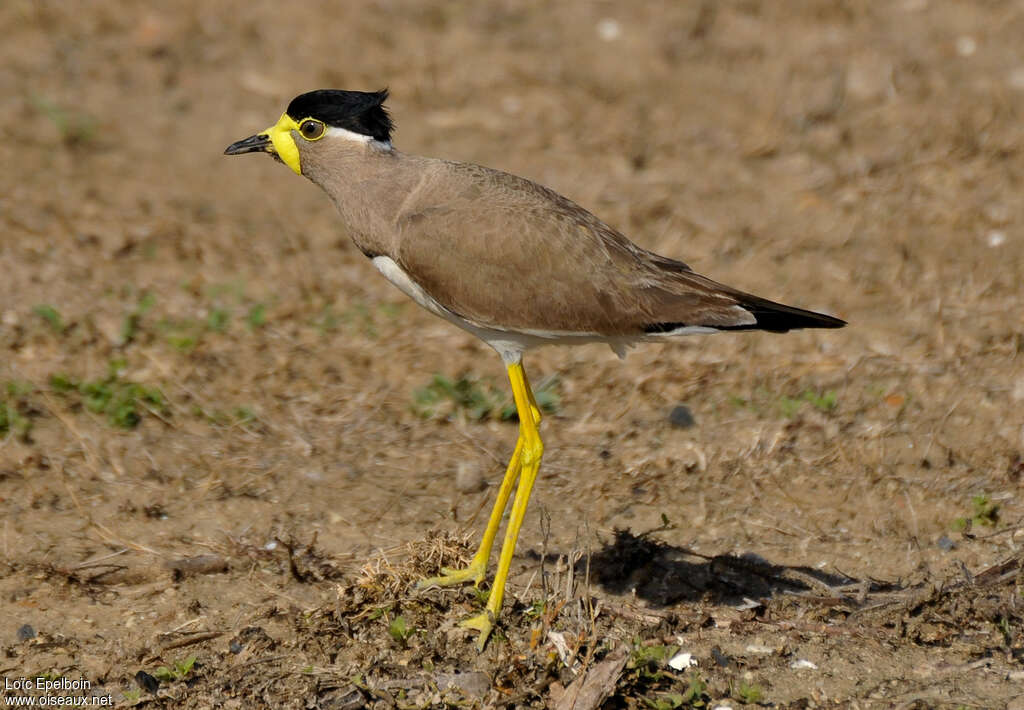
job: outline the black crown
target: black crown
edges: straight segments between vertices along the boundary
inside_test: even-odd
[[[325,89],[305,93],[293,99],[287,108],[287,114],[296,121],[309,117],[317,119],[330,126],[341,128],[361,134],[382,142],[389,142],[394,125],[383,103],[388,97],[388,89],[372,92],[367,92]]]

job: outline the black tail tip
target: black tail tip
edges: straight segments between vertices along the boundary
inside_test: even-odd
[[[847,321],[828,315],[800,309],[776,309],[745,306],[754,316],[757,322],[752,328],[773,332],[783,333],[791,330],[813,328],[824,328],[833,329],[847,326]]]

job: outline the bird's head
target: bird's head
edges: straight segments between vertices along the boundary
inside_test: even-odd
[[[232,144],[224,151],[226,155],[235,155],[252,152],[268,152],[287,165],[297,174],[303,174],[303,156],[312,157],[336,140],[375,143],[378,147],[389,148],[393,124],[383,104],[388,95],[387,89],[375,92],[366,92],[324,89],[305,93],[293,99],[276,124],[261,132]]]

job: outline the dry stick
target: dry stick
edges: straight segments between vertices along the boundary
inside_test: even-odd
[[[643,611],[637,611],[625,606],[614,604],[605,600],[600,610],[609,614],[651,625],[659,625],[664,622],[673,618],[675,615],[670,612],[659,612],[655,610],[646,609]]]
[[[254,665],[275,662],[291,658],[291,655],[284,655],[273,656],[265,658],[254,659],[226,669],[227,672],[232,672]]]
[[[197,617],[182,623],[165,634],[166,635],[181,632],[186,627],[197,623],[208,617],[204,616]],[[188,632],[190,633],[203,633],[201,632],[194,632]]]
[[[78,442],[85,456],[87,465],[98,478],[101,474],[99,463],[101,459],[92,446],[86,442],[85,438],[79,431],[72,421],[61,412],[47,392],[40,390],[40,394],[45,406],[49,411],[72,435]]]
[[[128,552],[128,548],[122,548],[122,549],[108,554],[86,560],[68,567],[68,571],[74,571],[97,566],[104,561]]]
[[[222,631],[211,631],[209,632],[196,632],[194,636],[174,641],[165,645],[161,646],[161,653],[178,648],[185,647],[201,643],[220,637],[226,633]]]
[[[965,396],[961,396],[949,409],[936,425],[930,434],[929,442],[922,456],[922,459],[927,459],[936,437],[939,432],[945,425],[948,420],[963,400]]]
[[[975,535],[976,538],[980,540],[992,538],[1010,532],[1015,532],[1018,530],[1024,529],[1024,517],[1015,524],[1001,530],[984,535]]]
[[[542,507],[540,513],[540,524],[542,535],[542,539],[541,556],[539,570],[541,578],[541,591],[543,603],[546,605],[548,598],[548,593],[546,579],[546,563],[548,551],[548,545],[550,537],[550,516],[545,507]],[[527,597],[538,572],[535,568],[522,594],[523,601]]]
[[[589,527],[589,519],[584,519],[584,528],[586,551],[586,559],[584,585],[587,610],[589,618],[591,636],[596,638],[596,619],[600,612],[601,603],[599,599],[596,605],[594,605],[591,590],[592,537]]]

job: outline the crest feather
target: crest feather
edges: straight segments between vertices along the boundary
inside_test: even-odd
[[[310,117],[323,121],[327,125],[345,129],[384,142],[390,142],[394,125],[384,105],[389,93],[387,88],[374,92],[368,92],[326,89],[311,91],[294,98],[288,106],[287,113],[293,120],[298,121]]]

